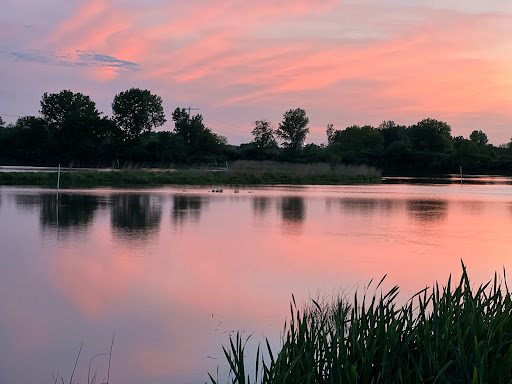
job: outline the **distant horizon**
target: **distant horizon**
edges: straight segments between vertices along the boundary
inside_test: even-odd
[[[0,91],[0,116],[8,123],[14,123],[21,116],[38,115],[43,92],[56,93],[66,89],[90,96],[104,115],[111,116],[111,102],[116,94],[133,87],[147,89],[161,97],[168,122],[156,131],[173,129],[171,114],[175,108],[200,108],[193,111],[202,115],[206,126],[235,145],[251,141],[254,120],[269,120],[276,128],[287,109],[305,108],[310,121],[306,143],[322,144],[327,142],[325,131],[328,123],[340,130],[355,124],[377,126],[388,119],[409,126],[427,118],[443,121],[452,126],[452,136],[468,137],[473,130],[483,130],[493,145],[507,144],[512,136],[512,53],[509,38],[512,34],[512,3],[504,0],[473,4],[458,0],[425,4],[418,0],[404,2],[400,0],[324,1],[320,3],[308,0],[274,2],[267,0],[252,4],[223,0],[205,0],[186,4],[172,0],[152,0],[142,4],[134,0],[77,0],[63,4],[54,0],[6,0],[0,23],[0,72],[4,74]]]

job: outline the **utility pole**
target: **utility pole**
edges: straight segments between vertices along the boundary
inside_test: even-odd
[[[191,108],[189,105],[188,109],[189,119],[191,116],[191,110],[201,110],[198,108]]]

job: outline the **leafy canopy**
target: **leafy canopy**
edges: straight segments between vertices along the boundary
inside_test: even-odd
[[[115,95],[112,105],[113,118],[119,128],[123,130],[127,138],[132,139],[138,138],[144,132],[149,132],[153,128],[161,126],[167,121],[163,111],[162,100],[160,96],[154,95],[148,90],[142,90],[138,88],[133,88]]]
[[[309,132],[308,124],[309,120],[304,109],[298,108],[296,109],[291,109],[284,114],[283,119],[275,133],[280,138],[284,140],[284,146],[295,151],[301,151],[306,136]]]
[[[40,113],[49,125],[58,130],[65,129],[67,124],[72,123],[95,120],[99,119],[100,114],[96,108],[96,104],[87,96],[80,93],[74,93],[69,90],[64,90],[59,93],[50,94],[44,93],[40,103],[41,107]]]
[[[254,137],[254,142],[256,147],[264,149],[269,148],[276,147],[277,143],[274,136],[274,131],[271,126],[270,122],[263,120],[253,122],[255,126],[251,133]]]

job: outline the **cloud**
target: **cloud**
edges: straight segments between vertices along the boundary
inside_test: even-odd
[[[120,71],[121,70],[136,71],[140,70],[140,65],[136,63],[124,60],[119,59],[112,56],[79,51],[77,51],[79,57],[81,62],[88,63],[96,64],[106,66]]]
[[[49,33],[41,33],[40,39],[23,46],[21,37],[0,55],[10,59],[45,65],[68,66],[81,78],[100,81],[117,89],[127,83],[147,87],[175,103],[185,102],[200,105],[202,109],[221,109],[233,114],[244,108],[272,117],[280,109],[285,110],[299,104],[314,115],[323,115],[335,120],[342,120],[341,116],[354,116],[356,120],[348,123],[371,122],[369,116],[387,114],[385,118],[413,120],[418,118],[446,116],[455,119],[469,113],[504,115],[512,124],[512,112],[503,112],[512,101],[510,37],[512,33],[512,9],[508,2],[494,0],[488,5],[468,5],[461,0],[428,4],[418,0],[405,2],[394,0],[329,0],[325,1],[297,0],[246,2],[239,0],[202,0],[191,2],[156,0],[141,3],[134,0],[76,0],[64,17],[56,21]],[[326,121],[311,122],[321,127]],[[6,36],[10,30],[8,26],[2,33]]]
[[[73,53],[67,54],[57,54],[53,52],[45,52],[41,50],[29,50],[21,51],[6,49],[0,49],[0,54],[12,60],[26,62],[57,65],[61,66],[94,67],[103,67],[111,70],[115,72],[128,71],[137,71],[141,70],[140,64],[116,58],[112,56],[77,50]]]

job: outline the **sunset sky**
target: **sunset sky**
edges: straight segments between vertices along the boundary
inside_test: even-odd
[[[497,145],[508,142],[512,136],[512,2],[508,0],[435,0],[428,2],[416,0],[261,0],[257,1],[223,0],[182,1],[168,0],[2,0],[0,18],[0,116],[9,123],[24,115],[37,115],[42,94],[68,89],[89,95],[106,115],[111,115],[111,103],[115,94],[133,87],[148,89],[162,97],[168,121],[163,129],[172,130],[171,112],[177,107],[198,107],[207,126],[233,144],[250,141],[254,120],[267,119],[277,126],[286,110],[303,107],[310,118],[310,133],[305,142],[326,143],[325,127],[330,122],[339,130],[353,124],[376,126],[385,119],[408,125],[428,117],[445,121],[452,126],[452,134],[468,137],[472,130],[480,129],[487,133],[490,142]]]

